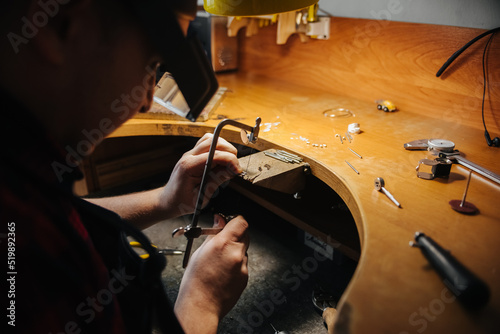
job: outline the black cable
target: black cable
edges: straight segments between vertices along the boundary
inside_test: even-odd
[[[448,67],[460,54],[477,41],[486,36],[490,34],[493,34],[499,31],[500,31],[500,27],[499,27],[492,29],[481,34],[476,37],[470,41],[461,48],[454,53],[443,65],[438,71],[436,75],[438,78]]]
[[[486,87],[489,86],[489,79],[487,73],[487,68],[485,60],[487,52],[488,49],[495,34],[496,33],[493,33],[488,40],[484,48],[483,53],[482,61],[483,77],[483,87],[482,108],[482,120],[485,131],[487,134],[487,128],[485,123],[484,112],[484,107],[486,91]]]

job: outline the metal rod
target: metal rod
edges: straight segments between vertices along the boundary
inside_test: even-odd
[[[385,189],[385,187],[382,187],[381,191],[398,207],[401,207],[400,203],[398,202],[390,192]]]
[[[294,161],[292,159],[285,156],[280,155],[276,153],[268,152],[264,152],[265,155],[276,159],[287,163],[293,163]]]
[[[302,161],[303,159],[299,156],[288,152],[283,150],[276,150],[277,154],[285,156],[290,158],[294,160],[298,160]]]
[[[357,174],[360,174],[359,171],[355,170],[357,169],[355,168],[346,160],[345,161],[349,167],[350,166]]]
[[[458,155],[449,157],[451,160],[451,158],[455,158],[459,164],[460,164],[485,177],[499,184],[500,184],[500,175],[494,173],[468,160]]]
[[[360,155],[350,148],[349,149],[349,150],[361,159],[362,159],[362,156]]]
[[[472,173],[472,169],[471,171],[470,169],[468,179],[465,190],[463,196],[460,206],[460,207],[464,207],[463,206],[465,202],[469,186],[471,178]]]

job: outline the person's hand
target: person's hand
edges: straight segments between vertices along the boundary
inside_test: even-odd
[[[248,224],[243,217],[239,216],[233,219],[225,225],[224,219],[215,214],[214,221],[214,227],[225,227],[220,233],[214,236],[209,236],[198,250],[191,257],[182,280],[178,296],[175,305],[175,312],[186,333],[215,333],[219,322],[231,309],[236,303],[246,286],[248,279],[248,262],[247,251],[249,244],[249,239],[247,231]]]
[[[213,134],[205,134],[196,144],[194,148],[184,154],[174,167],[172,174],[167,184],[162,190],[160,197],[160,202],[164,210],[169,212],[169,217],[184,215],[194,212],[202,178],[210,147],[213,138]],[[211,168],[207,175],[207,181],[204,202],[205,205],[220,185],[242,172],[236,155],[237,151],[235,147],[225,140],[219,137]]]

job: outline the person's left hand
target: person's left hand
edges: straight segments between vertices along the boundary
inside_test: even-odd
[[[197,142],[194,148],[184,154],[175,166],[168,182],[162,190],[160,197],[160,204],[163,208],[163,210],[169,212],[168,216],[173,217],[188,214],[194,212],[203,174],[213,136],[207,133]],[[205,194],[203,201],[204,205],[208,202],[220,185],[242,172],[236,155],[237,151],[235,147],[225,140],[219,137],[211,168],[207,175],[207,180]]]
[[[197,333],[195,334],[216,333],[218,324],[223,317],[232,309],[240,297],[248,282],[248,258],[247,251],[249,246],[248,223],[242,216],[238,216],[227,223],[220,215],[215,215],[213,228],[224,228],[221,232],[214,236],[208,236],[205,241],[193,254],[189,262],[181,282],[177,299],[174,308],[175,313],[186,334]]]

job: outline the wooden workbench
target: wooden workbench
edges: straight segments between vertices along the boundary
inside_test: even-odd
[[[302,156],[310,163],[313,175],[321,179],[342,197],[354,217],[359,234],[362,252],[357,270],[339,306],[340,316],[337,331],[345,330],[354,333],[379,332],[414,332],[424,328],[433,333],[456,332],[488,332],[499,323],[497,315],[500,310],[500,282],[499,278],[500,230],[500,187],[473,173],[467,199],[479,207],[480,215],[468,216],[453,211],[447,203],[452,199],[461,199],[469,170],[455,164],[448,179],[425,180],[417,178],[415,168],[419,160],[430,155],[424,151],[406,151],[402,145],[410,140],[433,137],[437,129],[444,132],[469,159],[499,174],[500,150],[484,145],[481,132],[468,127],[424,117],[404,110],[389,114],[378,110],[375,104],[328,94],[303,87],[241,74],[231,74],[219,77],[221,84],[231,89],[211,119],[203,123],[133,119],[116,131],[113,136],[165,135],[198,137],[213,130],[222,117],[234,118],[252,126],[257,116],[262,118],[261,132],[256,149],[282,148]],[[447,249],[488,284],[492,292],[491,301],[483,311],[474,314],[466,310],[457,302],[450,302],[452,296],[418,250],[407,245],[417,231],[425,232]],[[332,106],[343,106],[353,111],[354,117],[327,120],[322,111]],[[384,177],[387,188],[403,206],[399,209],[384,195],[374,189],[373,182],[376,177]],[[342,144],[335,134],[344,134],[349,123],[361,123],[362,134],[355,135],[352,143],[346,141]],[[223,130],[223,137],[239,143],[239,130],[229,126]],[[344,161],[349,161],[361,174],[356,174]],[[351,148],[364,157],[360,159],[347,149]],[[312,143],[327,144],[326,148],[313,147]],[[311,144],[306,144],[299,136],[309,139]]]
[[[335,333],[498,333],[500,326],[500,186],[473,173],[467,199],[479,208],[480,214],[469,216],[453,211],[448,203],[452,199],[461,199],[467,182],[468,169],[453,164],[449,179],[426,180],[417,178],[415,168],[419,160],[429,156],[427,151],[405,151],[403,143],[424,138],[442,138],[450,140],[470,160],[500,175],[500,148],[487,147],[479,114],[482,88],[479,45],[463,56],[467,59],[453,66],[445,80],[436,80],[434,73],[450,54],[481,31],[468,29],[377,21],[334,18],[331,41],[317,41],[303,45],[296,37],[284,47],[274,46],[274,28],[264,28],[261,36],[243,40],[240,73],[219,75],[220,84],[231,89],[209,121],[200,123],[135,119],[129,121],[114,133],[114,137],[148,135],[198,137],[213,130],[221,118],[234,118],[252,126],[258,116],[263,123],[256,149],[282,148],[301,156],[311,165],[312,173],[340,195],[353,215],[360,239],[361,254],[356,272],[338,306],[339,315]],[[477,312],[468,311],[454,299],[420,251],[407,245],[417,231],[426,232],[491,287],[491,299],[485,308]],[[493,136],[499,136],[496,118],[490,110],[498,110],[499,91],[491,88],[485,119]],[[335,134],[344,134],[349,123],[360,123],[362,132],[351,142],[340,143]],[[394,113],[385,113],[376,109],[375,98],[394,98],[401,110]],[[402,205],[399,209],[383,194],[374,190],[375,177],[384,177],[387,188]],[[348,108],[355,115],[349,118],[327,119],[322,111],[336,107]],[[499,84],[498,57],[489,56],[493,63],[490,68],[492,85]],[[221,136],[239,143],[239,130],[227,126]],[[345,159],[359,171],[359,176],[346,164]],[[327,148],[313,147],[312,143],[327,144]],[[499,53],[497,42],[492,44],[493,52]],[[348,148],[362,155],[362,159],[355,156]],[[308,138],[310,145],[299,138]]]

